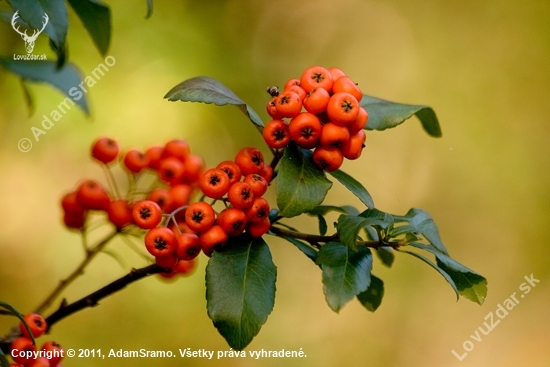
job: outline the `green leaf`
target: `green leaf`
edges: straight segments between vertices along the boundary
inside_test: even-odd
[[[320,205],[308,211],[307,213],[313,215],[319,215],[323,216],[329,213],[334,211],[337,212],[349,214],[354,214],[348,212],[349,207],[345,207],[326,205]]]
[[[150,18],[152,16],[153,12],[153,0],[147,0],[147,10],[146,19]]]
[[[34,345],[36,345],[35,339],[29,327],[22,314],[12,306],[4,302],[0,301],[0,308],[7,310],[9,314],[13,316],[18,318],[24,325],[28,333],[28,334],[32,340]]]
[[[81,83],[81,78],[78,69],[71,63],[65,65],[60,69],[56,69],[56,63],[49,61],[30,61],[22,62],[0,58],[0,65],[20,76],[25,80],[36,82],[45,82],[52,85],[69,97],[65,104],[70,108],[73,102],[77,104],[88,116],[89,114],[89,109],[85,95],[78,88],[79,83]]]
[[[454,260],[448,256],[441,253],[432,247],[422,244],[413,242],[409,245],[430,252],[436,256],[437,266],[449,275],[453,280],[458,290],[459,294],[472,301],[482,306],[487,294],[487,279]]]
[[[358,215],[364,218],[368,218],[373,220],[375,224],[383,228],[392,227],[394,223],[394,219],[392,215],[374,208],[366,210]]]
[[[284,154],[280,162],[279,171],[276,180],[277,205],[280,211],[280,215],[287,217],[292,217],[309,211],[321,204],[332,184],[325,176],[322,170],[313,163],[310,151],[300,149],[295,144],[291,144],[284,150]]]
[[[0,348],[0,366],[3,367],[10,367],[10,364],[7,359],[2,350]]]
[[[219,106],[228,105],[235,105],[258,127],[262,128],[263,124],[260,118],[254,110],[238,97],[228,88],[220,82],[212,78],[206,77],[195,77],[185,81],[172,88],[164,97],[170,101],[175,101],[180,100],[186,102],[194,102],[213,103]]]
[[[374,203],[372,198],[366,189],[362,185],[361,183],[356,180],[351,176],[340,170],[334,171],[328,173],[339,181],[343,185],[349,190],[365,204],[369,208],[374,208]]]
[[[459,296],[459,292],[454,281],[450,276],[450,275],[440,268],[430,260],[422,255],[415,252],[403,250],[398,250],[401,252],[406,253],[415,257],[423,261],[428,264],[442,275],[451,286],[455,292],[458,300]]]
[[[411,208],[405,216],[394,216],[394,219],[401,221],[409,221],[409,225],[416,229],[411,233],[417,234],[421,234],[439,251],[444,254],[449,255],[440,237],[438,229],[435,223],[429,214],[423,210],[415,208]]]
[[[369,116],[366,130],[383,130],[395,127],[399,125],[414,115],[418,117],[425,131],[432,137],[441,137],[442,135],[438,120],[434,110],[430,107],[419,105],[413,105],[396,103],[365,95],[363,95],[360,105],[367,110]]]
[[[291,237],[280,237],[291,243],[295,246],[303,253],[314,262],[316,262],[317,255],[317,251],[305,243],[299,240],[295,239]]]
[[[381,304],[384,293],[384,285],[382,280],[372,274],[370,275],[371,279],[370,284],[367,290],[357,295],[357,297],[361,304],[368,310],[374,312]]]
[[[389,268],[391,267],[394,261],[395,257],[395,256],[392,249],[387,247],[379,247],[376,251],[377,254],[382,263]]]
[[[69,3],[81,20],[84,26],[92,38],[96,46],[102,55],[105,56],[109,48],[111,35],[111,17],[110,8],[102,2],[98,0],[68,0]]]
[[[356,252],[341,243],[331,242],[321,247],[318,253],[317,262],[322,268],[322,272],[323,288],[326,300],[329,306],[333,311],[338,312],[342,309],[344,305],[357,295],[367,290],[371,280],[370,273],[372,269],[372,255],[369,249],[365,247],[360,247]]]
[[[18,15],[24,21],[34,30],[38,30],[42,29],[45,20],[44,15],[47,14],[48,20],[43,32],[49,36],[52,47],[60,60],[65,60],[65,43],[68,26],[68,14],[64,0],[8,0],[8,2],[15,11],[19,11]],[[59,66],[63,64],[62,62]]]
[[[357,241],[359,231],[363,228],[374,225],[383,226],[389,225],[379,218],[358,216],[344,214],[339,216],[337,223],[338,233],[343,244],[349,247],[350,249],[355,250],[357,247],[356,241]]]
[[[271,254],[268,246],[262,238],[251,239],[245,236],[239,236],[229,240],[220,252],[215,251],[206,268],[206,294],[208,315],[220,333],[234,350],[241,350],[247,346],[258,333],[261,327],[266,321],[274,306],[275,294],[276,268],[272,261]]]

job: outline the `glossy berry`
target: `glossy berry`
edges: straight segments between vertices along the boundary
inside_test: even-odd
[[[221,227],[229,236],[236,236],[240,234],[245,230],[247,222],[247,218],[245,213],[241,210],[236,208],[227,208],[222,211],[218,216],[217,221],[217,225]]]
[[[301,76],[300,81],[300,86],[307,92],[309,92],[316,88],[322,88],[330,92],[332,91],[333,79],[331,73],[326,69],[320,66],[314,66],[305,70]]]
[[[345,92],[350,94],[354,96],[359,103],[363,96],[362,92],[356,84],[347,76],[343,76],[334,81],[333,88],[333,93]]]
[[[162,158],[174,157],[182,162],[185,161],[186,157],[190,154],[190,150],[189,145],[186,140],[176,139],[170,141],[165,144],[162,156]]]
[[[176,236],[178,244],[177,242],[176,254],[179,259],[189,261],[193,259],[198,256],[201,251],[201,244],[199,238],[196,234],[187,233],[183,233]]]
[[[167,213],[170,209],[172,205],[172,199],[170,195],[167,190],[159,188],[160,189],[155,189],[148,194],[146,199],[155,202],[160,208],[162,212]]]
[[[262,221],[269,216],[270,208],[268,202],[263,198],[255,198],[253,203],[251,207],[247,209],[245,213],[247,218],[248,223],[258,223]]]
[[[119,147],[118,143],[114,140],[106,137],[102,137],[95,141],[92,146],[92,157],[101,162],[107,164],[115,160],[118,155],[119,151]]]
[[[284,90],[286,90],[293,86],[300,86],[300,80],[298,79],[292,78],[294,79],[290,79],[284,84],[283,89]]]
[[[148,157],[137,149],[132,149],[127,152],[124,157],[124,165],[129,171],[134,173],[138,173],[149,166],[149,161]]]
[[[156,257],[160,257],[167,256],[174,253],[177,246],[177,242],[175,234],[170,229],[163,227],[157,227],[150,230],[145,236],[145,243],[147,251],[152,255]]]
[[[53,367],[53,366],[57,366],[60,361],[62,360],[64,353],[63,354],[63,349],[60,345],[53,341],[46,341],[42,346],[41,350],[46,352],[50,354],[52,356],[49,360],[50,365]]]
[[[238,209],[246,209],[251,206],[254,200],[254,195],[250,186],[250,185],[244,182],[239,182],[232,185],[229,190],[228,195],[228,199],[232,206]]]
[[[227,160],[220,163],[215,167],[223,171],[228,175],[230,184],[232,184],[240,181],[242,174],[240,167],[234,162],[232,161]]]
[[[235,158],[235,162],[239,167],[243,175],[252,174],[256,173],[259,174],[263,171],[264,161],[263,155],[258,149],[251,147],[245,147],[240,150],[237,154]]]
[[[285,121],[281,120],[270,120],[265,126],[263,132],[263,137],[267,145],[275,149],[279,149],[283,148],[287,146],[291,139],[290,133],[288,125]]]
[[[139,227],[145,229],[152,229],[158,226],[162,218],[162,214],[161,209],[159,205],[153,201],[149,200],[144,200],[135,204],[132,211],[132,217],[135,224]]]
[[[326,171],[331,172],[336,170],[342,165],[343,161],[343,156],[342,152],[338,148],[331,146],[321,146],[317,147],[313,153],[313,159],[316,165]]]
[[[168,183],[176,183],[183,178],[185,171],[185,167],[183,162],[175,157],[171,156],[161,160],[159,164],[158,174],[161,179],[162,180]]]
[[[213,252],[218,250],[222,248],[225,244],[228,238],[227,234],[219,225],[215,225],[203,232],[202,232],[199,238],[202,250],[208,257],[211,257]]]
[[[265,218],[264,220],[258,223],[252,223],[250,222],[247,226],[246,231],[251,237],[255,238],[260,237],[267,232],[270,228],[271,224],[269,218]]]
[[[347,126],[350,132],[350,134],[353,134],[365,128],[367,124],[368,118],[368,114],[366,110],[362,107],[361,108],[360,106],[358,115],[356,119]]]
[[[190,229],[196,232],[201,232],[206,230],[214,224],[216,217],[214,210],[208,203],[204,202],[197,202],[190,204],[185,213],[185,222]]]
[[[352,122],[357,118],[359,111],[360,106],[356,98],[352,95],[348,93],[344,92],[340,92],[332,95],[327,106],[327,114],[330,120],[337,125],[346,126]]]
[[[250,185],[253,195],[258,198],[264,195],[267,190],[268,184],[268,183],[265,178],[258,174],[248,174],[243,181],[249,185]]]
[[[330,94],[325,89],[321,88],[315,88],[309,92],[303,102],[304,108],[309,112],[316,115],[325,112],[330,98]]]
[[[164,148],[160,146],[155,146],[148,148],[145,152],[145,156],[148,162],[148,167],[155,170],[158,170],[160,164],[162,153],[163,155]]]
[[[354,160],[359,158],[362,152],[366,138],[366,134],[364,130],[360,130],[354,134],[350,137],[349,141],[344,144],[341,148],[342,153],[345,158],[350,160]]]
[[[283,89],[286,91],[290,91],[296,93],[299,97],[300,100],[303,101],[307,94],[303,88],[302,88],[298,85],[292,85],[287,88]]]
[[[338,80],[341,77],[346,76],[344,72],[340,69],[335,67],[332,67],[327,69],[330,73],[334,81]]]
[[[282,114],[281,113],[277,111],[277,97],[273,97],[267,104],[266,106],[266,110],[269,116],[273,119],[279,119],[283,118]]]
[[[114,200],[116,201],[111,201],[107,209],[107,213],[109,221],[118,229],[121,229],[131,224],[133,220],[132,215],[132,210],[129,204],[126,200]]]
[[[33,336],[36,338],[40,336],[46,332],[47,328],[47,324],[45,320],[41,315],[34,313],[30,314],[26,314],[23,318],[27,324]],[[20,329],[22,334],[27,337],[31,337],[30,336],[22,321],[20,324]]]
[[[218,199],[222,197],[228,192],[230,185],[230,180],[228,174],[222,170],[214,168],[206,171],[202,174],[199,183],[199,187],[203,193],[205,195],[211,198]]]
[[[26,365],[33,361],[33,357],[26,357],[26,355],[36,351],[37,349],[35,345],[33,345],[32,340],[28,337],[22,336],[24,337],[19,337],[14,340],[11,345],[11,352],[12,358],[14,362],[22,365]],[[17,350],[17,352],[14,351]]]
[[[78,202],[84,209],[93,210],[106,210],[110,202],[109,196],[105,191],[102,185],[97,182],[90,180],[86,180],[79,185],[76,192],[76,198]]]
[[[320,144],[326,146],[333,146],[340,147],[349,140],[350,134],[348,128],[344,126],[340,126],[333,123],[328,123],[323,125],[320,137]]]
[[[311,149],[318,145],[318,141],[321,133],[321,122],[315,115],[307,112],[304,112],[291,120],[289,126],[290,135],[295,142],[302,148]]]
[[[286,118],[291,118],[296,116],[301,113],[302,105],[302,100],[298,94],[290,90],[286,90],[277,97],[275,102],[276,104],[276,109],[277,113]]]
[[[263,171],[259,174],[269,183],[270,182],[273,176],[273,169],[269,164],[265,164],[264,167]]]

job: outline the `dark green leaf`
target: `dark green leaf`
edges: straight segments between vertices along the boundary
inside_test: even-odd
[[[415,252],[403,250],[398,250],[401,252],[409,254],[415,257],[420,259],[426,263],[428,264],[442,275],[447,281],[451,286],[455,292],[458,300],[459,296],[459,292],[453,280],[450,276],[450,275],[440,268],[430,260],[422,255],[419,254]]]
[[[384,265],[388,267],[391,267],[394,261],[395,257],[395,256],[392,249],[388,247],[379,247],[376,251],[377,254],[379,258]]]
[[[219,106],[228,105],[235,105],[244,113],[248,116],[251,121],[258,127],[264,127],[260,118],[254,110],[238,97],[228,88],[220,82],[212,78],[206,77],[195,77],[185,81],[172,88],[164,97],[170,101],[175,101],[180,100],[186,102],[194,102],[213,103]]]
[[[374,208],[374,203],[372,198],[366,189],[362,185],[361,183],[356,180],[351,176],[340,170],[334,171],[328,173],[339,181],[343,185],[349,190],[365,204],[369,208]]]
[[[350,248],[350,249],[354,250],[358,247],[356,243],[358,234],[361,229],[372,225],[376,225],[383,226],[388,224],[377,218],[358,216],[348,215],[344,214],[339,216],[337,224],[338,232],[341,242]]]
[[[321,247],[318,253],[317,262],[321,267],[323,272],[322,278],[323,282],[323,288],[326,300],[330,308],[335,312],[339,312],[348,301],[368,288],[371,280],[370,275],[372,268],[372,255],[369,249],[365,247],[360,247],[356,252],[350,249],[341,243],[331,242]]]
[[[325,219],[322,215],[318,215],[319,228],[319,232],[322,236],[326,235],[328,229],[326,220]]]
[[[374,312],[381,304],[384,293],[384,285],[382,280],[372,274],[370,275],[371,279],[370,284],[367,290],[357,295],[357,297],[361,304],[368,310]]]
[[[325,176],[322,170],[313,163],[310,151],[300,149],[295,144],[291,144],[284,150],[284,154],[280,162],[279,171],[276,180],[277,205],[282,216],[287,217],[292,217],[311,210],[321,204],[332,184]]]
[[[101,54],[105,56],[109,48],[111,35],[111,16],[109,7],[99,0],[68,0],[69,3],[83,23],[84,26],[90,35]]]
[[[343,207],[327,205],[320,205],[310,210],[306,213],[313,215],[319,215],[323,216],[333,211],[343,213],[352,214],[347,211],[347,208]]]
[[[466,298],[481,305],[483,304],[487,294],[487,281],[484,277],[480,275],[454,260],[448,256],[441,253],[431,246],[413,242],[409,245],[432,253],[436,256],[437,266],[449,275],[453,280],[460,294]]]
[[[291,243],[295,246],[303,253],[314,262],[316,262],[317,255],[317,251],[305,243],[299,240],[289,237],[280,237]]]
[[[153,0],[147,0],[147,10],[146,19],[150,18],[152,16],[153,10]]]
[[[274,306],[275,294],[276,268],[272,261],[271,253],[268,246],[262,238],[253,239],[243,236],[239,236],[229,240],[220,252],[215,251],[206,268],[206,294],[208,315],[212,320],[214,325],[232,348],[236,350],[241,350],[247,346],[258,333],[261,327],[266,321]]]
[[[440,127],[436,114],[431,107],[419,105],[412,105],[396,103],[365,95],[363,95],[360,105],[366,109],[369,116],[366,129],[371,130],[383,130],[396,127],[415,114],[421,122],[423,127],[428,134],[434,137],[441,137],[442,133]]]
[[[3,367],[10,367],[10,364],[1,349],[0,350],[0,366]]]
[[[394,220],[392,215],[388,213],[380,211],[381,210],[375,209],[368,209],[361,213],[359,216],[366,218],[369,218],[375,221],[376,221],[376,225],[380,226],[382,228],[392,227],[394,223]]]
[[[57,54],[59,59],[65,60],[65,42],[68,26],[68,16],[66,6],[64,0],[9,0],[8,2],[15,11],[19,11],[18,15],[24,21],[34,30],[38,30],[42,29],[45,19],[44,15],[47,14],[48,20],[43,32],[49,36],[54,50]]]
[[[36,345],[36,343],[33,335],[29,327],[22,314],[12,306],[4,302],[0,301],[0,308],[7,310],[9,314],[13,316],[18,318],[24,325],[30,337],[35,345]]]
[[[394,219],[398,221],[409,221],[409,225],[415,228],[415,230],[410,232],[417,234],[421,234],[439,251],[444,254],[449,255],[440,237],[438,229],[435,223],[429,214],[423,210],[415,208],[411,208],[405,216],[394,216]]]
[[[0,58],[0,65],[20,76],[25,80],[37,82],[45,82],[52,85],[69,97],[62,103],[64,107],[63,111],[70,108],[75,103],[89,116],[89,110],[85,94],[81,92],[78,86],[81,81],[80,73],[76,67],[71,63],[64,65],[60,70],[56,69],[55,63],[50,61],[30,61],[22,62]]]

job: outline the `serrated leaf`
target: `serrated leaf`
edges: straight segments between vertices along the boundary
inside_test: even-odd
[[[354,297],[368,289],[371,280],[370,273],[372,269],[372,254],[369,249],[365,247],[360,247],[356,252],[341,243],[335,242],[330,242],[321,247],[317,256],[317,263],[322,267],[322,272],[323,288],[326,300],[329,306],[333,311],[338,312]]]
[[[68,0],[69,3],[81,20],[84,26],[90,35],[96,46],[102,55],[105,56],[109,48],[111,36],[111,17],[110,8],[104,3],[98,0]]]
[[[330,175],[337,179],[340,183],[354,194],[358,198],[369,208],[374,208],[374,203],[372,198],[364,186],[360,182],[356,180],[351,176],[341,170],[337,170],[329,173]]]
[[[396,103],[374,97],[363,95],[360,105],[365,108],[368,114],[367,130],[383,130],[395,127],[399,125],[414,115],[418,117],[424,129],[430,136],[437,137],[442,137],[441,129],[436,115],[433,109],[427,106]]]
[[[422,244],[412,242],[410,246],[425,250],[435,255],[436,257],[437,266],[449,275],[453,280],[460,294],[466,298],[482,306],[487,294],[487,279],[454,260],[448,256],[441,253],[432,247]]]
[[[230,105],[235,105],[258,127],[262,128],[263,124],[260,118],[255,111],[237,96],[232,91],[219,81],[209,77],[196,77],[187,80],[173,87],[164,97],[170,101],[175,101],[213,103],[219,106]]]
[[[459,296],[459,292],[453,280],[450,276],[450,275],[440,268],[430,260],[422,255],[415,252],[404,250],[398,250],[401,252],[406,253],[415,257],[423,261],[428,264],[442,275],[445,279],[451,286],[455,292],[458,301]]]
[[[317,251],[305,243],[299,240],[295,239],[291,237],[280,237],[286,240],[295,246],[303,253],[314,262],[316,262],[317,255]]]
[[[387,247],[380,247],[376,249],[376,251],[377,255],[383,264],[389,268],[391,267],[394,261],[395,257],[395,256],[392,249]]]
[[[384,293],[384,285],[382,280],[372,274],[370,276],[371,279],[370,284],[367,290],[357,295],[357,298],[362,305],[369,311],[374,312],[381,304]]]
[[[313,163],[310,151],[301,149],[294,144],[290,144],[285,150],[279,166],[279,171],[276,180],[277,205],[280,211],[280,215],[287,217],[293,217],[313,209],[322,203],[328,191],[332,187],[332,182],[327,179],[322,170]]]
[[[4,302],[0,301],[0,308],[3,308],[9,312],[9,314],[19,319],[24,325],[28,333],[28,334],[32,340],[33,344],[37,345],[36,344],[35,339],[26,321],[25,320],[23,315],[16,309],[12,306]]]
[[[247,346],[258,333],[261,327],[266,321],[274,306],[275,294],[276,268],[272,261],[271,253],[268,246],[262,238],[251,239],[245,236],[239,236],[229,240],[221,251],[215,251],[206,268],[206,294],[208,315],[220,333],[234,350],[241,350]]]
[[[7,0],[15,11],[19,11],[18,15],[24,21],[34,30],[40,30],[43,26],[45,19],[43,14],[47,14],[48,20],[43,32],[49,36],[51,41],[52,47],[57,54],[59,60],[65,60],[65,43],[68,26],[68,14],[64,0]],[[64,65],[61,62],[59,66]]]
[[[85,93],[84,95],[77,86],[81,83],[81,78],[78,69],[71,63],[65,64],[61,69],[57,69],[55,62],[47,61],[30,61],[22,62],[0,58],[0,65],[20,76],[25,80],[36,82],[44,82],[52,85],[66,95],[71,100],[64,103],[71,108],[72,104],[67,103],[72,101],[77,105],[88,115],[90,115]]]
[[[337,223],[338,232],[341,242],[353,250],[357,250],[357,246],[356,242],[359,231],[367,226],[372,225],[380,225],[384,224],[382,221],[376,218],[367,218],[360,216],[356,216],[343,214],[339,216]]]

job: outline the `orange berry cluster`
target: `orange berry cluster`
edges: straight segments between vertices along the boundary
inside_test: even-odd
[[[363,130],[367,123],[368,117],[367,111],[359,105],[363,95],[357,85],[338,68],[332,68],[326,69],[320,66],[314,66],[305,70],[299,79],[291,79],[286,82],[281,93],[274,86],[267,90],[273,97],[268,103],[266,109],[272,120],[267,123],[263,131],[263,138],[269,146],[276,149],[285,148],[292,139],[299,147],[307,149],[315,149],[313,153],[313,159],[317,166],[327,171],[337,170],[342,164],[344,158],[352,160],[360,157],[367,136]],[[285,118],[291,120],[286,123]]]
[[[64,355],[64,350],[60,345],[52,341],[48,341],[43,344],[41,351],[37,351],[37,347],[33,343],[29,333],[21,321],[20,326],[21,336],[15,339],[11,344],[11,353],[12,359],[16,363],[9,365],[13,367],[17,366],[40,367],[62,367],[59,363],[62,359]],[[34,313],[25,315],[24,319],[28,326],[33,337],[37,338],[44,334],[47,330],[47,324],[44,318],[38,314]]]
[[[123,167],[130,173],[136,176],[148,170],[156,173],[159,179],[165,184],[163,188],[157,188],[147,193],[147,198],[158,203],[164,213],[169,213],[174,209],[188,204],[190,197],[203,169],[203,160],[197,155],[191,154],[187,142],[183,140],[171,140],[163,146],[155,146],[148,149],[143,153],[136,149],[131,149],[124,154],[120,154],[119,144],[114,140],[109,138],[100,138],[93,143],[91,155],[98,162],[108,168],[120,157]],[[92,180],[85,180],[78,185],[76,190],[66,194],[62,199],[61,204],[64,211],[64,222],[67,227],[77,229],[83,229],[89,211],[106,211],[109,220],[118,230],[133,224],[131,214],[134,203],[131,199],[132,193],[128,193],[127,198],[113,198],[113,193],[109,193],[99,182]]]
[[[224,246],[229,237],[236,236],[246,231],[251,237],[260,237],[269,230],[271,224],[269,220],[270,206],[262,196],[266,191],[273,172],[270,166],[265,164],[262,153],[256,148],[247,147],[240,150],[234,161],[223,161],[214,168],[206,170],[201,174],[198,185],[203,195],[224,203],[226,207],[218,214],[211,204],[201,201],[194,202],[187,206],[183,206],[173,211],[164,226],[159,226],[162,220],[160,206],[149,200],[140,201],[134,206],[133,215],[135,224],[144,229],[150,229],[145,236],[146,248],[160,266],[171,268],[176,261],[190,261],[197,257],[201,251],[209,258],[214,251]]]

